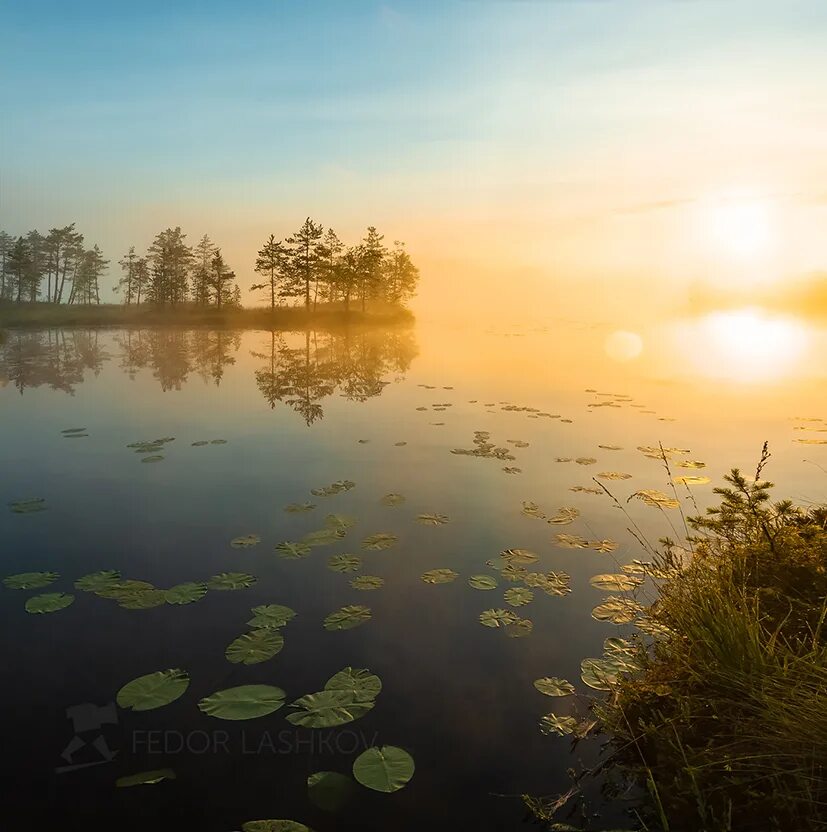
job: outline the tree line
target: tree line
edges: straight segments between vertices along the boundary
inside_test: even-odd
[[[308,217],[296,232],[280,241],[271,233],[257,253],[254,268],[259,280],[249,288],[260,293],[271,308],[293,301],[313,310],[320,303],[341,303],[348,311],[353,303],[359,303],[363,312],[368,301],[381,301],[396,305],[403,304],[414,294],[420,273],[401,242],[395,241],[391,249],[384,244],[384,237],[371,225],[359,243],[347,247],[331,228],[326,229]],[[118,262],[122,274],[113,290],[121,295],[126,306],[148,304],[160,307],[174,307],[186,304],[220,309],[241,306],[241,291],[234,272],[225,261],[220,249],[206,234],[192,247],[179,226],[161,231],[142,255],[132,245]],[[100,304],[100,280],[110,266],[97,244],[88,249],[74,223],[42,234],[35,230],[16,238],[0,230],[0,302]]]

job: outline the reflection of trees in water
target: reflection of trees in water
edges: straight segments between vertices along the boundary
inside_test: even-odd
[[[255,372],[256,385],[272,409],[279,401],[299,414],[309,426],[323,417],[322,401],[336,392],[349,400],[364,401],[381,393],[389,377],[404,373],[418,352],[412,332],[362,330],[337,333],[268,333],[260,351],[251,354],[264,362]],[[150,370],[164,391],[180,390],[194,372],[208,383],[220,384],[228,366],[234,365],[242,339],[237,331],[157,329],[125,330],[114,335],[114,355],[121,370],[134,379],[142,370]],[[0,387],[11,382],[21,393],[27,388],[45,385],[71,394],[89,370],[97,374],[110,355],[99,341],[100,330],[9,331],[0,335]]]
[[[390,373],[398,374],[406,371],[418,352],[411,332],[358,330],[341,333],[306,333],[290,343],[284,333],[270,333],[269,351],[251,353],[265,362],[255,373],[257,386],[272,409],[281,401],[300,414],[308,425],[323,417],[322,400],[338,390],[347,399],[361,401],[380,394],[387,383],[383,377]]]
[[[99,342],[99,331],[94,329],[87,330],[73,329],[72,330],[8,331],[0,342],[0,385],[11,384],[22,394],[27,388],[45,386],[72,394],[76,385],[83,382],[85,372],[90,371],[97,375],[109,357],[105,349]]]

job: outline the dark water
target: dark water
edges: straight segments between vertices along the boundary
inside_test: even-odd
[[[593,344],[600,334],[578,325],[501,333],[418,331],[286,334],[170,330],[9,332],[0,346],[0,535],[4,574],[54,570],[61,578],[48,588],[24,591],[0,588],[3,649],[3,812],[11,828],[184,829],[225,832],[257,818],[292,818],[318,830],[529,829],[519,794],[557,795],[569,786],[566,770],[595,764],[603,740],[542,735],[537,724],[544,713],[586,715],[590,689],[580,682],[580,659],[601,655],[603,639],[634,630],[593,619],[590,610],[608,594],[588,581],[645,554],[626,529],[630,521],[604,496],[570,491],[602,471],[628,472],[632,479],[605,482],[622,502],[637,488],[667,488],[664,469],[635,448],[662,443],[689,451],[708,468],[672,473],[709,475],[714,483],[692,489],[701,509],[728,466],[752,466],[765,438],[775,452],[770,473],[796,499],[819,499],[826,489],[827,445],[795,443],[795,438],[827,436],[794,417],[823,418],[823,387],[817,377],[734,390],[728,381],[666,377],[652,364],[614,364]],[[368,668],[384,682],[374,710],[355,722],[333,729],[294,728],[285,718],[288,707],[254,721],[228,722],[202,714],[197,701],[220,689],[257,682],[280,686],[291,703],[348,665]],[[557,598],[535,589],[535,601],[517,611],[534,624],[532,634],[520,639],[478,623],[483,609],[504,607],[503,590],[477,591],[466,583],[471,574],[497,575],[485,562],[516,546],[538,553],[537,571],[566,571],[573,592]],[[416,774],[404,790],[384,795],[358,786],[351,802],[338,814],[325,813],[307,798],[306,778],[320,769],[350,773],[353,760],[368,745],[404,747],[416,760]],[[133,611],[71,586],[81,576],[105,568],[164,587],[229,571],[249,572],[259,580],[247,590],[209,593],[197,603]],[[285,648],[271,660],[251,666],[229,664],[224,648],[247,629],[251,606],[284,603],[298,614],[284,629]],[[184,668],[192,678],[186,694],[164,708],[138,713],[111,706],[120,687],[137,676],[172,667]],[[344,538],[297,561],[280,558],[274,546],[320,528],[331,511],[357,520]],[[585,817],[576,800],[568,822],[591,829],[625,826],[622,801],[600,801],[597,782],[588,783]],[[362,593],[326,566],[329,555],[353,552],[364,559],[363,572],[385,578],[384,588]],[[650,540],[683,529],[679,511],[660,512],[634,500],[628,510]],[[327,632],[321,625],[326,615],[347,603],[368,605],[373,619],[351,631]],[[52,590],[74,593],[75,603],[52,615],[31,615],[23,609],[27,597]],[[471,448],[475,430],[490,431],[492,443],[510,448],[514,461],[451,454],[452,448]],[[564,505],[580,509],[572,525],[554,527],[521,514],[527,499],[551,514]],[[555,546],[558,531],[619,542],[613,553]],[[175,770],[175,781],[115,789],[117,777],[162,767]],[[563,676],[578,687],[575,697],[545,698],[531,684],[542,676]],[[171,436],[158,463],[146,464],[127,444]],[[76,731],[66,709],[93,704],[100,727]],[[45,497],[46,511],[15,515],[4,504],[25,497]],[[387,551],[362,551],[360,541],[377,531],[399,536]],[[461,576],[449,585],[426,585],[421,573],[448,566]],[[310,491],[346,478],[356,487],[334,496],[312,497]],[[261,545],[237,550],[229,541],[244,534],[260,534]],[[434,527],[415,521],[419,513],[445,513],[450,522]],[[309,500],[318,506],[308,513],[286,513],[283,506]],[[390,491],[405,495],[404,505],[386,508],[379,499]],[[593,465],[554,461],[559,457],[595,457]],[[60,431],[82,426],[89,436],[66,439]],[[643,603],[652,593],[645,584],[637,594]],[[220,437],[226,444],[191,445]]]

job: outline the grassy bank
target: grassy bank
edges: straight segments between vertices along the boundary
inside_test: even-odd
[[[761,465],[753,480],[734,470],[727,478],[728,488],[718,490],[722,503],[705,517],[692,519],[694,555],[688,565],[678,569],[671,545],[664,546],[659,566],[668,574],[649,613],[662,632],[651,649],[639,651],[640,670],[619,680],[605,701],[595,705],[601,725],[611,738],[611,766],[643,787],[649,798],[640,815],[644,828],[683,832],[827,830],[827,508],[801,508],[771,499],[771,485],[761,480]]]
[[[254,329],[273,329],[338,328],[351,325],[403,325],[413,323],[413,314],[402,306],[370,305],[364,313],[359,310],[345,310],[341,304],[320,305],[314,310],[307,310],[302,307],[250,308],[219,310],[188,305],[171,308],[167,307],[111,305],[59,305],[43,303],[25,304],[6,304],[0,304],[0,327],[13,328],[41,328],[65,326],[100,327],[144,327],[167,326]]]

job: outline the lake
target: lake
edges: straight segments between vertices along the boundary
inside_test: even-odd
[[[540,731],[545,714],[587,719],[589,697],[602,695],[581,681],[581,660],[603,655],[605,638],[634,636],[637,627],[591,614],[610,595],[645,604],[653,597],[651,579],[630,563],[650,558],[638,538],[683,537],[683,518],[716,502],[712,490],[732,465],[754,472],[765,439],[773,453],[766,473],[781,495],[802,502],[823,500],[827,483],[824,330],[742,309],[620,333],[605,324],[566,320],[492,328],[422,323],[411,330],[287,333],[163,329],[6,331],[0,344],[0,490],[3,575],[52,571],[59,576],[41,588],[2,589],[5,808],[20,826],[234,830],[251,819],[292,818],[317,830],[530,829],[520,794],[557,796],[571,785],[567,771],[597,764],[605,737],[573,738]],[[289,722],[293,701],[317,691],[344,667],[368,668],[383,685],[363,716],[335,727],[311,728]],[[321,807],[330,796],[308,791],[307,778],[319,771],[350,773],[355,759],[370,746],[404,748],[416,763],[406,787],[389,794],[356,784],[334,812]],[[185,587],[178,602],[125,605],[128,595],[73,588],[78,578],[104,570],[139,581],[164,589],[232,572],[252,576],[233,591]],[[259,663],[231,663],[227,646],[249,631],[253,608],[271,604],[288,606],[296,615],[279,629],[284,647]],[[286,704],[265,716],[241,721],[215,718],[197,704],[218,691],[251,684],[273,685],[285,691]],[[559,818],[583,829],[631,828],[624,796],[601,796],[602,780],[589,779]],[[190,685],[172,702],[148,711],[120,708],[115,696],[132,679],[173,667],[187,672]],[[26,612],[26,601],[42,593],[68,593],[75,601],[47,615]],[[545,696],[532,683],[555,676],[574,684],[574,696]],[[119,777],[170,769],[156,784],[116,788]],[[625,593],[592,577],[628,575],[641,584]],[[329,614],[355,604],[363,610],[338,630]],[[700,479],[672,488],[669,477]],[[666,447],[670,473],[657,454]]]

